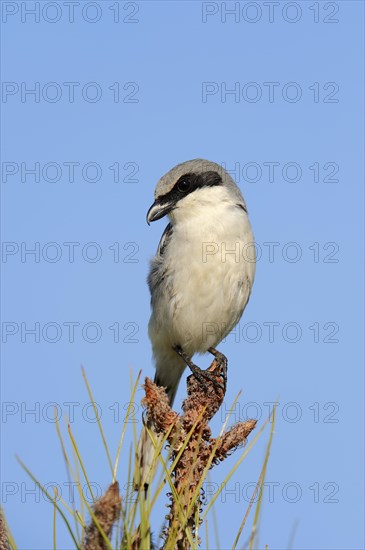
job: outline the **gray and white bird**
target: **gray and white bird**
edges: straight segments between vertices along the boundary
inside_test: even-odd
[[[192,363],[193,354],[209,352],[217,355],[216,347],[238,323],[249,299],[255,275],[255,259],[252,252],[254,240],[247,212],[246,204],[238,187],[228,173],[219,164],[201,159],[195,159],[177,165],[160,179],[155,189],[155,200],[147,214],[148,224],[167,215],[170,221],[164,231],[155,256],[152,260],[148,280],[151,297],[152,312],[149,324],[149,336],[151,340],[156,368],[155,383],[165,388],[172,405],[181,376],[188,365],[198,378],[204,378],[204,372]],[[142,432],[137,455],[141,482],[147,486],[155,449],[145,427]]]

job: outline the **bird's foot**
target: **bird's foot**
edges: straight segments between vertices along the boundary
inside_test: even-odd
[[[195,377],[200,383],[206,392],[208,390],[208,386],[206,382],[207,381],[211,382],[215,387],[221,389],[224,393],[226,384],[222,384],[217,380],[216,371],[220,368],[218,364],[212,373],[209,369],[204,370],[194,364],[191,360],[185,353],[180,346],[175,346],[174,349],[179,356],[183,359],[186,364],[190,369],[192,373]],[[227,364],[226,357],[221,354],[224,359]],[[226,375],[224,375],[224,380],[226,380]]]
[[[227,367],[228,363],[227,359],[225,355],[214,348],[210,348],[209,347],[208,352],[212,354],[215,358],[217,363],[214,372],[216,372],[222,376],[224,385],[224,389],[226,389],[227,383],[228,373],[228,369]]]
[[[205,370],[193,364],[192,366],[188,365],[191,370],[193,374],[200,383],[206,392],[208,389],[208,385],[207,387],[206,381],[210,382],[217,388],[225,392],[225,386],[218,381],[214,370],[212,373],[209,369]]]

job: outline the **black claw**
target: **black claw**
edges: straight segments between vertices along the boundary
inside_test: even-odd
[[[226,356],[214,348],[209,348],[208,351],[216,358],[217,362],[217,366],[215,370],[219,372],[222,371],[222,375],[224,383],[224,388],[226,388],[227,382],[227,376],[228,372],[227,365],[228,362]]]
[[[208,388],[206,381],[207,380],[210,382],[216,387],[224,391],[224,386],[220,383],[218,381],[214,375],[213,373],[207,371],[195,366],[195,368],[191,369],[193,374],[201,384],[205,390],[206,392]]]
[[[204,391],[208,391],[208,387],[204,378],[201,372],[201,369],[197,368],[199,367],[193,368],[190,367],[192,374],[191,376],[193,376],[197,379],[204,390]]]

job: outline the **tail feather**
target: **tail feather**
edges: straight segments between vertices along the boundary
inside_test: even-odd
[[[142,488],[147,491],[157,468],[157,453],[161,445],[163,437],[162,434],[157,434],[153,429],[151,423],[147,421],[147,423],[143,426],[137,449],[136,466],[134,478],[134,486],[136,491]]]

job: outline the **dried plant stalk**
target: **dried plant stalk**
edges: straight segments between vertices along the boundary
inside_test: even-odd
[[[110,537],[114,523],[120,517],[121,509],[121,498],[119,494],[119,486],[118,482],[113,482],[109,487],[104,495],[94,503],[94,514],[100,526],[108,538]],[[91,522],[85,531],[85,539],[83,547],[84,550],[103,550],[107,549],[104,539],[99,530],[95,522],[92,519]]]
[[[179,415],[170,408],[167,396],[164,389],[155,385],[150,379],[146,378],[145,383],[145,397],[142,402],[146,409],[147,420],[151,423],[156,432],[165,435],[171,430],[167,438],[171,451],[171,461],[175,460],[180,450],[186,445],[172,472],[172,478],[177,497],[171,496],[170,512],[167,517],[168,523],[164,533],[165,539],[165,548],[171,549],[170,541],[175,540],[174,548],[178,550],[186,550],[190,548],[187,531],[196,537],[197,530],[196,519],[202,506],[202,491],[197,493],[197,489],[209,463],[211,467],[222,461],[237,448],[245,443],[248,436],[256,425],[256,420],[238,423],[225,434],[217,439],[211,438],[211,428],[207,425],[219,409],[224,399],[225,391],[207,380],[204,388],[192,374],[187,380],[187,388],[188,396],[182,406],[183,414]],[[215,359],[208,370],[220,384],[223,376],[223,366]],[[193,432],[187,444],[188,433]],[[185,523],[181,523],[181,517],[186,517]]]
[[[0,550],[9,550],[10,548],[10,544],[9,546],[7,532],[5,520],[3,514],[3,512],[0,508]]]

